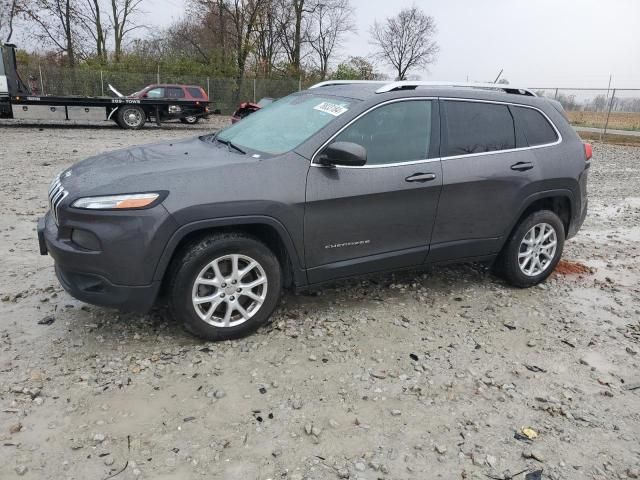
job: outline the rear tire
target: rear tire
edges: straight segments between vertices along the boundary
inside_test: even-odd
[[[174,260],[170,271],[168,292],[169,308],[174,318],[182,321],[186,329],[197,336],[213,341],[235,339],[249,334],[267,322],[278,303],[282,287],[282,276],[279,261],[270,249],[256,238],[239,233],[223,233],[204,237],[188,244]]]
[[[146,122],[146,114],[141,107],[134,105],[127,105],[119,108],[116,114],[117,116],[117,121],[118,125],[125,129],[138,130],[144,126]]]
[[[499,256],[495,266],[497,273],[504,277],[511,285],[522,288],[534,286],[546,280],[555,268],[561,257],[565,239],[565,231],[563,223],[554,212],[547,210],[541,210],[532,213],[522,220],[512,233]]]

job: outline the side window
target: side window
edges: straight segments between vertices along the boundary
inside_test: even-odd
[[[361,117],[336,137],[335,142],[341,141],[357,143],[367,149],[367,165],[377,165],[422,160],[429,158],[432,132],[432,116],[433,102],[424,100],[407,100],[388,104],[375,109]]]
[[[155,88],[146,92],[147,98],[163,98],[164,96],[164,89],[162,88]]]
[[[192,98],[203,98],[202,92],[200,88],[194,87],[188,87],[188,91]]]
[[[558,135],[547,119],[538,111],[534,109],[523,107],[518,107],[510,106],[511,110],[515,120],[517,128],[523,132],[529,146],[543,145],[556,142],[558,139]]]
[[[503,150],[515,148],[515,132],[513,119],[507,105],[478,102],[456,101],[444,101],[448,139],[443,156],[451,156]]]
[[[179,87],[168,87],[164,90],[166,90],[166,96],[167,98],[176,99],[184,98],[184,91]]]

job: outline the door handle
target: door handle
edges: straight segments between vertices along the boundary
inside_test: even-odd
[[[414,174],[409,176],[405,178],[405,181],[410,182],[418,182],[422,183],[436,179],[436,175],[432,173],[416,173]]]
[[[534,167],[533,163],[529,162],[518,162],[514,164],[510,166],[510,168],[515,171],[526,171],[531,169]]]

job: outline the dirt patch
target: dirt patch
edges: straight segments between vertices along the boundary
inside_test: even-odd
[[[628,131],[640,130],[640,113],[636,112],[611,112],[608,125],[609,129],[630,130]],[[597,128],[601,128],[606,120],[607,114],[603,112],[571,111],[566,111],[572,125]]]
[[[567,276],[580,275],[589,275],[594,273],[594,269],[583,264],[579,262],[572,261],[566,260],[560,260],[554,271],[554,274]]]

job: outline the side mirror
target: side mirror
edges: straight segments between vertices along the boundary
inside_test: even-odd
[[[142,98],[148,98],[148,94],[146,93],[145,92],[142,96]]]
[[[350,142],[336,142],[327,146],[320,154],[317,161],[322,165],[364,166],[367,161],[367,153],[365,148],[358,144]]]

